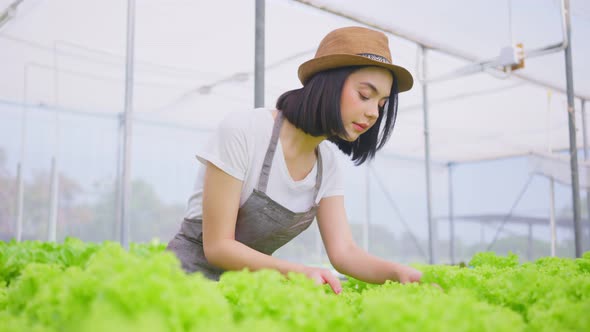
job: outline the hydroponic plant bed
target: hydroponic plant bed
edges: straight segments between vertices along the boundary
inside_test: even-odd
[[[402,331],[590,331],[590,252],[580,259],[542,258],[533,263],[519,264],[517,255],[497,256],[492,253],[480,253],[474,256],[467,266],[419,265],[424,274],[423,283],[406,285],[390,282],[383,285],[373,285],[354,280],[344,281],[342,294],[334,295],[327,285],[317,286],[303,276],[293,275],[288,279],[273,271],[225,273],[219,282],[212,282],[198,274],[186,275],[173,255],[165,251],[162,243],[135,244],[127,251],[115,243],[92,244],[69,238],[62,244],[36,242],[10,243],[0,242],[0,331],[155,331]],[[442,289],[435,287],[430,283],[437,283]]]

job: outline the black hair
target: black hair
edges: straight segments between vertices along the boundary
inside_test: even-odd
[[[362,164],[368,159],[373,159],[377,150],[381,149],[389,138],[394,127],[397,115],[398,99],[398,86],[396,74],[392,72],[393,80],[389,98],[383,107],[379,107],[379,117],[372,127],[352,142],[344,140],[340,136],[347,137],[346,132],[342,122],[340,108],[342,89],[348,76],[364,66],[350,66],[320,72],[311,77],[302,88],[288,91],[284,93],[278,98],[276,106],[293,125],[309,135],[316,136],[327,136],[329,140],[336,144],[341,151],[350,156],[357,166]],[[384,117],[386,122],[382,125]]]

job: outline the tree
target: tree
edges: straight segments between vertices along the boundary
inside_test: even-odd
[[[4,150],[0,148],[0,240],[7,240],[14,232],[13,227],[16,210],[15,208],[16,204],[16,181],[15,177],[11,175],[6,166],[6,155]]]
[[[178,230],[184,215],[184,206],[180,204],[164,204],[151,185],[145,181],[137,178],[131,182],[131,194],[129,206],[130,240],[136,242],[148,241],[154,238],[159,238],[167,242]],[[89,223],[75,235],[88,241],[119,240],[119,232],[117,223],[116,198],[117,193],[115,183],[108,189],[103,191],[91,208],[92,212],[92,217]]]

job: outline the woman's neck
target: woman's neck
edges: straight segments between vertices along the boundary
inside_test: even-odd
[[[282,146],[286,159],[289,159],[315,155],[314,151],[319,144],[326,138],[322,136],[315,137],[308,134],[297,128],[286,119],[283,122],[280,134],[280,138]]]

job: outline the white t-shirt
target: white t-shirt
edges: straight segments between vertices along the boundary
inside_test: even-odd
[[[185,218],[202,218],[202,197],[205,168],[207,160],[228,174],[243,182],[240,200],[240,207],[244,204],[257,184],[267,149],[271,138],[274,121],[271,109],[254,109],[246,112],[235,112],[231,114],[222,121],[207,143],[197,154],[197,158],[202,164],[199,168],[193,193],[189,199]],[[294,212],[305,212],[312,206],[317,170],[317,163],[306,177],[299,181],[294,181],[288,171],[279,139],[271,167],[266,193],[270,198]],[[332,143],[324,140],[319,146],[323,166],[322,181],[316,203],[325,197],[343,195],[344,191],[342,173],[338,163],[338,148]]]

